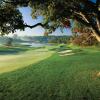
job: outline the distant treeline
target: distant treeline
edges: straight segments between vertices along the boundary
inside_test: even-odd
[[[12,42],[15,43],[28,42],[34,42],[47,43],[68,43],[68,41],[70,38],[70,36],[22,36],[24,37],[20,36],[16,36],[12,37],[2,36],[4,37],[0,37],[0,44],[4,44],[10,39],[12,39]]]
[[[67,43],[70,38],[70,36],[34,36],[32,37],[26,36],[22,37],[21,38],[20,36],[21,40],[34,42],[49,43]]]

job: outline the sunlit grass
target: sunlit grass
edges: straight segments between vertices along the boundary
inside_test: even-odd
[[[28,65],[36,63],[47,58],[51,56],[53,52],[51,52],[46,49],[41,49],[37,50],[39,49],[33,50],[35,49],[23,52],[16,54],[0,55],[0,73],[11,71],[16,69],[28,66]]]

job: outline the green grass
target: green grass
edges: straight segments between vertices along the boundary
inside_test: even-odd
[[[13,47],[7,48],[8,47],[4,48],[6,47],[1,47],[0,49],[0,53],[2,53],[2,55],[0,55],[0,73],[11,71],[21,68],[28,66],[28,65],[36,63],[47,58],[52,55],[53,52],[51,52],[44,48],[45,49],[41,48],[40,49],[36,48],[38,49],[34,48],[20,47],[15,47],[11,48]],[[3,54],[4,52],[6,54]],[[2,52],[3,50],[3,53]]]
[[[51,56],[50,56],[43,60],[36,63],[34,63],[24,68],[19,69],[11,72],[7,72],[0,75],[0,100],[100,100],[100,76],[97,76],[97,75],[100,71],[100,49],[96,48],[78,48],[68,47],[73,50],[76,54],[69,56],[60,57],[58,53],[57,52],[59,49],[59,47],[55,49],[49,48],[50,51],[46,52],[53,55]],[[27,52],[31,52],[32,51],[34,55],[37,52],[33,50],[28,50],[30,51],[24,52],[28,54],[27,57],[31,55]],[[53,51],[51,50],[56,51],[55,53],[50,53]],[[40,51],[38,48],[39,52],[41,52],[41,48]],[[42,49],[42,50],[46,51],[43,49]],[[39,56],[42,57],[44,56]]]

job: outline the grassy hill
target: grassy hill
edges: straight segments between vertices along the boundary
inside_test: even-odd
[[[5,67],[6,73],[4,73],[0,74],[0,100],[99,100],[100,98],[100,48],[95,48],[93,47],[89,48],[68,47],[64,49],[60,49],[63,47],[62,46],[58,46],[54,47],[47,47],[44,49],[40,49],[36,50],[32,49],[28,49],[27,51],[21,52],[18,54],[21,58],[16,58],[17,55],[8,55],[9,58],[12,57],[8,62],[6,57],[3,59],[0,56],[1,61],[0,64],[1,66],[2,59],[3,61],[4,59],[6,67],[5,65]],[[16,59],[17,63],[20,62],[23,64],[29,61],[31,61],[31,63],[25,67],[23,68],[19,63],[18,67],[13,60]],[[65,50],[72,50],[73,54],[68,56],[66,54]],[[13,67],[15,67],[17,66],[17,70],[14,69],[12,72]],[[34,59],[35,61],[37,58],[38,62],[34,63]],[[11,68],[10,65],[11,61],[13,65]],[[43,58],[42,60],[38,60],[38,59]],[[4,71],[0,69],[0,72]],[[34,55],[39,55],[38,57]]]

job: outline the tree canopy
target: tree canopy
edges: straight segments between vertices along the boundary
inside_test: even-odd
[[[76,20],[81,23],[85,25],[87,27],[91,29],[93,34],[100,43],[100,0],[96,0],[96,3],[94,3],[90,0],[1,0],[0,9],[0,30],[2,34],[8,34],[9,32],[13,32],[17,29],[23,29],[26,27],[34,28],[35,27],[39,25],[40,25],[46,29],[49,32],[55,31],[56,28],[61,27],[61,28],[66,27],[71,27],[71,20]],[[22,7],[20,6],[26,6],[24,7],[30,6],[32,9],[32,18],[35,18],[40,15],[44,17],[43,23],[38,23],[35,25],[31,26],[24,23],[22,16],[19,10],[18,11],[18,7]]]

